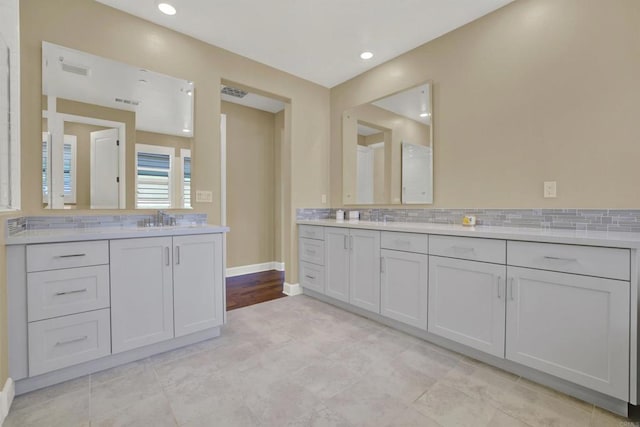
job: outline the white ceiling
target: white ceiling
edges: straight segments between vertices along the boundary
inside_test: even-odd
[[[191,82],[97,56],[43,41],[43,94],[122,110],[132,111],[136,112],[136,129],[145,131],[189,137],[193,136],[193,96],[188,92],[195,90]],[[86,70],[86,76],[64,71],[63,65],[71,66]],[[135,102],[131,103],[118,102],[115,98]]]
[[[327,87],[332,87],[382,63],[480,17],[509,3],[514,0],[256,0],[166,0],[178,8],[175,16],[164,15],[156,8],[157,0],[97,0],[100,2],[284,71]],[[366,49],[376,54],[370,61],[361,60],[358,55]]]

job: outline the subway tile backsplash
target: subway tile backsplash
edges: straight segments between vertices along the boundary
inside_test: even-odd
[[[478,225],[579,230],[635,232],[640,232],[640,210],[612,209],[463,209],[415,209],[375,208],[373,209],[353,209],[360,211],[360,220],[383,221],[386,216],[387,221],[451,224],[460,224],[464,215],[476,215]],[[335,218],[336,209],[328,209],[297,209],[297,220],[323,219]]]
[[[84,228],[115,227],[137,227],[143,225],[146,220],[153,220],[155,215],[133,214],[129,215],[80,215],[34,216],[14,218],[7,220],[7,235],[11,236],[21,231],[28,230],[69,228],[67,229]],[[170,215],[176,219],[176,225],[180,226],[195,225],[203,225],[207,223],[207,215],[200,213],[188,213],[186,214],[176,214]]]

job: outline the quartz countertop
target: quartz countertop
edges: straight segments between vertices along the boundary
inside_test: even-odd
[[[586,231],[575,230],[486,226],[480,225],[471,227],[452,224],[417,223],[347,220],[325,219],[321,220],[298,220],[296,224],[367,229],[385,231],[406,232],[430,234],[459,236],[540,242],[557,243],[636,249],[640,248],[640,233],[626,232]]]
[[[107,227],[85,228],[58,228],[26,230],[5,237],[5,245],[19,245],[28,244],[94,240],[113,239],[119,239],[162,236],[172,236],[202,234],[224,233],[229,231],[229,227],[226,226],[208,225],[195,225],[152,227],[117,227],[111,226]]]

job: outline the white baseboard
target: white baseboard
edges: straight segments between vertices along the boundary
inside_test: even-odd
[[[14,398],[15,396],[15,385],[14,381],[10,378],[8,378],[3,388],[0,392],[0,425],[1,427],[5,419],[8,414]]]
[[[272,270],[284,271],[285,267],[283,262],[271,262],[249,265],[227,268],[226,271],[226,277],[233,277],[242,275],[255,273]]]
[[[293,296],[300,295],[303,293],[302,288],[299,284],[292,284],[285,282],[284,281],[283,288],[283,293],[289,296]]]

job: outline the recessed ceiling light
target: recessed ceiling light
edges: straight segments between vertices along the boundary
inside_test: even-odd
[[[366,60],[370,59],[374,56],[372,52],[368,51],[365,51],[361,53],[360,56],[361,59]]]
[[[422,113],[421,112],[420,117],[429,117],[430,115],[430,113],[426,112]]]
[[[158,4],[158,9],[163,13],[167,15],[175,15],[177,11],[175,7],[174,6],[170,4],[165,2],[162,2]]]
[[[185,133],[190,133],[191,131],[190,129],[184,128],[182,131]]]

